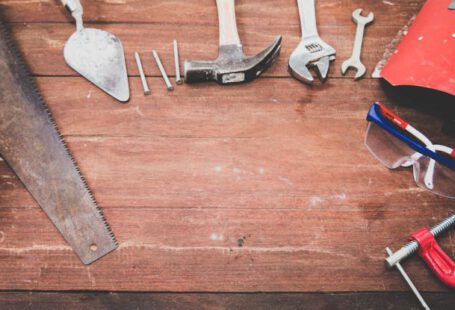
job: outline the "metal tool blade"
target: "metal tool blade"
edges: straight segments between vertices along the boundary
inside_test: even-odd
[[[59,133],[47,107],[30,77],[29,73],[9,35],[8,30],[0,17],[0,155],[14,171],[37,202],[77,254],[84,264],[90,264],[118,247],[115,238],[101,211],[97,206],[94,198]]]
[[[330,60],[329,56],[327,56],[320,58],[315,64],[317,69],[316,71],[320,80],[325,80],[327,77],[329,69],[330,64]]]
[[[123,47],[121,42],[116,36],[109,32],[96,29],[84,28],[75,32],[69,39],[65,45],[64,50],[64,57],[67,64],[76,71],[97,86],[121,102],[125,102],[130,99],[128,79]]]

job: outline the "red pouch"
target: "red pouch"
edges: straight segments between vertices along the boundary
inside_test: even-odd
[[[418,86],[438,90],[455,96],[455,10],[450,10],[449,6],[452,0],[428,0],[416,18],[394,53],[389,59],[387,63],[381,71],[381,76],[390,83],[395,86],[400,85]]]

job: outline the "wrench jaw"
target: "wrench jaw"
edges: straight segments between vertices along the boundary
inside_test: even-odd
[[[353,79],[357,80],[361,79],[365,74],[367,70],[366,71],[366,67],[361,63],[354,62],[351,58],[342,63],[341,70],[342,75],[345,75],[350,68],[356,70],[355,78]]]
[[[366,68],[362,63],[361,65],[358,69],[357,67],[357,72],[354,79],[357,80],[361,79],[366,73]]]
[[[330,64],[330,58],[329,56],[325,56],[315,63],[316,69],[317,70],[315,70],[320,80],[323,81],[327,78]]]
[[[362,13],[363,9],[359,8],[359,9],[354,10],[352,16],[354,23],[358,23],[360,20],[365,26],[367,25],[374,21],[374,14],[375,13],[371,12],[366,16],[363,16]]]
[[[297,48],[291,55],[288,66],[289,71],[292,76],[298,80],[305,83],[309,84],[313,84],[314,79],[311,73],[308,68],[309,60],[309,55],[301,54]]]
[[[309,84],[313,84],[314,80],[309,68],[313,68],[320,80],[323,81],[327,78],[330,65],[330,62],[336,59],[336,50],[333,48],[317,36],[313,36],[302,40],[298,46],[291,55],[289,61],[289,71],[292,76],[300,81]]]
[[[321,58],[315,62],[309,62],[306,57],[299,57],[299,55],[291,55],[288,67],[291,75],[298,80],[308,84],[313,84],[314,80],[309,68],[313,69],[321,81],[325,81],[328,75],[329,68],[330,64],[330,56],[325,56]]]

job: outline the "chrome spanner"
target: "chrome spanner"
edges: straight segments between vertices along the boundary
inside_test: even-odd
[[[367,17],[361,15],[362,11],[363,10],[359,8],[354,11],[352,15],[353,21],[357,24],[357,28],[354,43],[352,56],[342,64],[341,71],[343,75],[346,73],[349,68],[353,68],[357,70],[355,77],[355,80],[362,78],[366,72],[366,68],[361,61],[361,53],[363,41],[364,32],[366,25],[370,24],[374,19],[374,15],[371,11]]]
[[[315,0],[297,0],[301,22],[302,38],[300,43],[291,55],[289,62],[289,69],[292,76],[303,82],[311,84],[314,80],[312,75],[309,70],[309,67],[314,67],[317,74],[321,80],[325,80],[328,74],[329,66],[331,61],[335,60],[336,56],[336,52],[334,48],[329,45],[320,38],[317,30]]]

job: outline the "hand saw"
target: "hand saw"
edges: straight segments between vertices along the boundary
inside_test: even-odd
[[[97,206],[94,198],[66,146],[46,105],[40,95],[7,29],[0,15],[0,155],[6,161],[76,253],[84,264],[89,264],[114,250],[117,246],[115,238],[101,211]]]

